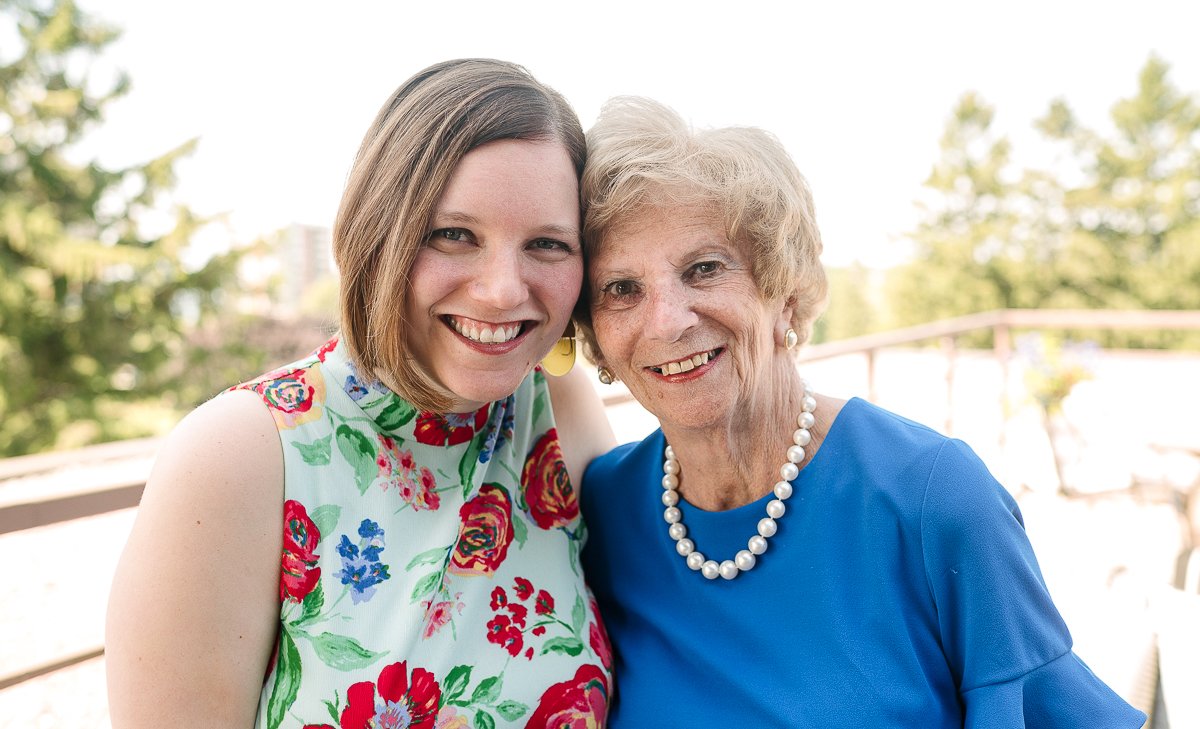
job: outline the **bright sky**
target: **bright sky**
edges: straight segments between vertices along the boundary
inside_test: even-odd
[[[696,126],[753,125],[779,135],[814,189],[828,264],[890,265],[903,257],[902,235],[918,219],[913,203],[932,164],[945,121],[960,94],[974,89],[997,108],[997,127],[1014,139],[1018,163],[1033,120],[1061,95],[1089,125],[1103,125],[1112,102],[1133,92],[1139,70],[1152,52],[1169,62],[1176,86],[1200,94],[1200,4],[1194,0],[1144,0],[1137,3],[1009,0],[1005,2],[841,2],[609,0],[602,2],[384,2],[372,0],[343,3],[211,0],[184,4],[127,0],[80,0],[82,6],[126,31],[104,58],[132,75],[132,93],[112,106],[105,125],[91,139],[103,162],[120,165],[147,160],[194,136],[201,138],[197,153],[180,168],[179,198],[200,213],[229,212],[233,234],[239,242],[294,222],[331,226],[349,163],[368,124],[391,91],[408,76],[432,62],[454,57],[487,56],[519,62],[571,100],[587,129],[606,97],[627,94],[650,96],[671,105]]]

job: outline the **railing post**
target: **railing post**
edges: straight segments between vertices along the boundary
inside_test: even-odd
[[[870,348],[863,351],[866,358],[866,368],[868,400],[873,403],[878,403],[876,387],[875,368],[876,360],[876,349]]]
[[[941,347],[946,357],[946,371],[945,375],[946,389],[946,413],[944,426],[946,435],[953,435],[953,413],[954,407],[953,390],[957,348],[956,345],[957,337],[952,335],[940,338]]]
[[[1002,454],[1006,444],[1006,431],[1009,414],[1009,367],[1011,355],[1011,328],[1006,324],[997,324],[993,328],[994,354],[998,361],[1000,372],[1000,403],[1001,421],[999,431],[999,446]]]

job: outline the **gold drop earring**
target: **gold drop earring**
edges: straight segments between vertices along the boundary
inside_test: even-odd
[[[573,321],[570,321],[563,335],[541,362],[543,370],[553,376],[562,376],[568,373],[573,367],[576,357],[575,327]]]

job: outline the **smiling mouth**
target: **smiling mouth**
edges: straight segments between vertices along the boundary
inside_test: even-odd
[[[442,318],[458,334],[471,341],[483,344],[502,344],[512,341],[522,334],[526,327],[525,321],[502,323],[494,323],[482,322],[462,317],[447,315]]]
[[[682,359],[647,368],[661,375],[672,375],[690,371],[709,362],[721,353],[722,347],[703,352]]]

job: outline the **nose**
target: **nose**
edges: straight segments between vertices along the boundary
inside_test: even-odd
[[[645,332],[649,337],[668,342],[674,342],[681,338],[689,329],[697,324],[698,317],[692,306],[690,297],[684,287],[669,287],[657,286],[648,291],[648,305]]]
[[[478,259],[468,290],[474,300],[500,311],[510,311],[524,303],[529,298],[529,287],[525,278],[526,272],[519,254],[510,250],[494,250]]]

